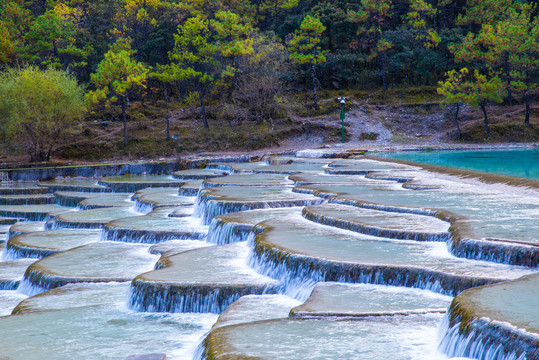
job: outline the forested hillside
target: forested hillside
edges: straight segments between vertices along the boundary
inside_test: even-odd
[[[287,117],[281,94],[285,92],[310,92],[309,107],[319,112],[319,92],[325,90],[384,90],[390,87],[437,87],[443,105],[468,105],[483,110],[488,138],[487,103],[524,103],[527,109],[523,121],[529,123],[530,109],[538,83],[539,19],[536,1],[496,0],[336,0],[310,1],[288,0],[236,0],[224,1],[202,0],[179,1],[169,0],[58,0],[0,0],[0,65],[6,69],[30,66],[43,70],[52,68],[69,74],[83,86],[90,111],[102,114],[109,109],[116,109],[123,124],[123,144],[128,145],[127,122],[133,119],[129,106],[137,102],[163,102],[167,121],[166,140],[171,140],[169,113],[179,103],[199,109],[204,128],[209,128],[207,106],[218,103],[220,111],[213,115],[230,124],[246,121],[267,122]],[[4,100],[3,113],[8,113]]]

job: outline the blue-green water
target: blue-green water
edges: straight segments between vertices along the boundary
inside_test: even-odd
[[[449,167],[510,176],[539,180],[539,149],[530,149],[526,150],[485,150],[463,151],[409,151],[375,154],[378,156]]]

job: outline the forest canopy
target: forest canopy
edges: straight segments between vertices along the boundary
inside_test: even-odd
[[[328,1],[270,0],[237,0],[231,1],[197,0],[178,1],[172,0],[0,0],[0,66],[3,70],[31,66],[44,70],[54,69],[68,73],[88,90],[87,103],[92,106],[121,105],[124,119],[124,143],[127,144],[126,107],[129,102],[151,97],[167,102],[167,141],[171,138],[168,128],[168,103],[172,96],[186,104],[200,106],[205,128],[209,128],[205,108],[212,99],[223,104],[223,118],[247,119],[267,122],[281,115],[274,96],[284,89],[295,91],[312,91],[314,109],[318,108],[317,89],[385,89],[396,86],[437,86],[445,104],[465,104],[481,107],[486,114],[485,105],[489,102],[520,101],[526,104],[527,110],[525,122],[529,122],[529,107],[538,84],[539,24],[537,0],[336,0]]]

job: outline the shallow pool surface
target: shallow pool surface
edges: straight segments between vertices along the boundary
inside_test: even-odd
[[[518,150],[495,150],[451,151],[414,151],[383,153],[374,154],[377,156],[416,162],[482,172],[510,176],[539,180],[539,149]]]

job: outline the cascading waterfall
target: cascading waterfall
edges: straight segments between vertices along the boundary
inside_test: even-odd
[[[139,213],[143,214],[147,214],[151,212],[155,209],[155,204],[151,202],[138,199],[135,202],[134,210]]]
[[[196,240],[203,240],[206,238],[206,234],[202,232],[170,231],[137,230],[131,229],[117,228],[110,226],[106,226],[101,234],[101,241],[112,241],[134,243],[154,244],[174,239],[181,240],[187,239]]]
[[[429,216],[450,222],[452,227],[448,232],[432,233],[395,230],[361,224],[362,218],[353,225],[345,219],[329,219],[323,215],[303,213],[304,218],[319,223],[371,235],[396,239],[446,242],[453,256],[539,268],[539,258],[536,247],[514,242],[468,239],[459,234],[455,218],[448,212],[429,209],[389,206],[331,197],[337,194],[297,188],[292,191],[299,193],[314,194],[319,198],[258,201],[236,201],[218,196],[219,192],[210,188],[228,185],[207,181],[197,193],[194,212],[209,228],[207,233],[192,228],[179,231],[183,224],[178,221],[178,230],[166,230],[175,226],[162,225],[163,231],[158,231],[158,225],[148,220],[146,227],[135,218],[136,226],[130,230],[128,222],[114,221],[106,225],[100,223],[65,221],[44,213],[8,212],[8,216],[15,216],[35,221],[49,220],[44,229],[102,229],[101,240],[108,241],[155,244],[169,240],[194,239],[217,245],[244,243],[250,250],[246,260],[250,269],[240,275],[251,274],[252,270],[271,279],[242,285],[230,284],[225,281],[205,282],[206,278],[189,282],[189,274],[179,277],[171,271],[171,280],[159,280],[139,274],[130,284],[128,306],[132,310],[146,312],[184,312],[221,313],[232,303],[244,295],[257,294],[284,294],[300,301],[307,300],[316,284],[320,282],[364,283],[418,288],[453,296],[468,288],[495,282],[496,277],[486,278],[446,273],[434,265],[432,269],[411,265],[394,265],[383,262],[379,265],[361,264],[324,258],[324,254],[310,256],[310,251],[300,247],[294,248],[299,253],[287,252],[285,244],[280,247],[264,241],[264,231],[270,227],[230,221],[218,216],[248,210],[315,205],[327,202],[354,206],[373,210]],[[508,325],[484,318],[473,319],[464,326],[462,319],[447,316],[442,326],[443,336],[439,348],[446,355],[491,360],[526,360],[539,358],[539,340],[536,335],[516,329],[509,329]],[[0,290],[17,290],[28,295],[33,295],[74,282],[85,282],[84,277],[55,276],[29,267],[22,280],[0,280]],[[53,250],[28,249],[7,244],[2,256],[4,261],[26,258],[39,258],[51,255]],[[167,259],[191,248],[187,245],[165,244],[155,249],[170,252],[155,263],[154,270],[167,268]],[[85,197],[56,195],[56,203],[79,210],[92,209],[97,205],[79,204]],[[80,187],[81,191],[104,191],[146,188],[148,184],[113,184],[101,189]],[[135,211],[146,214],[154,210],[156,204],[138,199],[135,204]],[[206,168],[237,172],[231,165],[210,165]],[[404,183],[411,179],[387,176],[384,178]],[[210,271],[221,262],[204,261]],[[8,239],[25,232],[10,229]],[[189,189],[179,195],[194,194],[193,183]],[[78,190],[71,186],[62,189],[70,192]],[[202,358],[202,347],[194,357]],[[343,174],[346,170],[336,168],[335,173]],[[278,221],[268,222],[264,224],[278,224]],[[374,173],[373,178],[384,179]],[[408,183],[412,188],[421,186]],[[233,199],[234,189],[228,196]],[[232,218],[242,219],[241,214]]]
[[[232,222],[225,221],[220,218],[214,218],[211,222],[209,227],[208,234],[206,240],[207,242],[219,245],[246,241],[253,233],[253,226],[246,224],[240,224]]]
[[[507,324],[495,322],[485,318],[475,319],[469,324],[467,332],[462,329],[462,324],[458,321],[451,327],[449,317],[450,316],[446,315],[440,329],[443,336],[439,345],[439,350],[450,357],[463,357],[481,360],[485,359],[492,360],[530,360],[539,358],[539,349],[537,345],[539,341],[538,335],[523,332],[516,337]],[[506,341],[511,338],[510,342]]]
[[[180,286],[171,287],[164,283],[160,287],[153,286],[149,286],[145,282],[135,279],[130,288],[128,307],[136,311],[151,312],[168,312],[219,313],[223,312],[228,306],[241,297],[246,295],[263,294],[272,294],[276,293],[277,288],[269,286],[256,286],[246,287],[226,286],[212,287],[211,285],[194,287],[189,284],[179,287]]]

